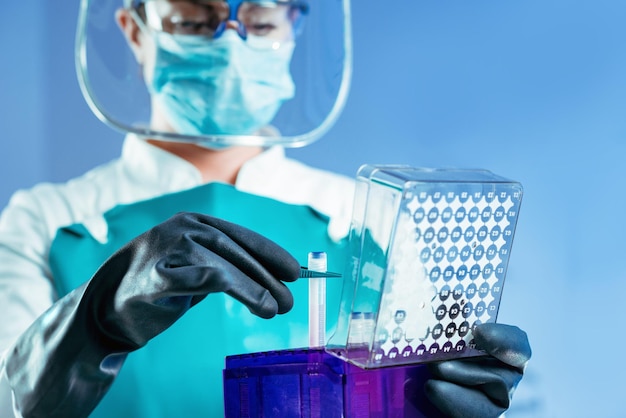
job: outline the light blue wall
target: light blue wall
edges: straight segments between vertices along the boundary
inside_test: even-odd
[[[38,5],[31,2],[7,2],[0,4],[0,15],[11,16],[0,24],[0,130],[2,137],[0,157],[0,203],[2,207],[15,188],[28,186],[44,178],[47,172],[45,164],[43,125],[44,109],[41,102],[42,96],[42,71],[43,29],[42,25],[43,13]],[[28,22],[28,30],[24,30],[24,22]],[[19,42],[8,42],[12,39],[19,39]]]
[[[509,417],[622,417],[623,367],[625,270],[621,266],[624,259],[626,224],[626,59],[626,3],[622,0],[573,1],[569,0],[431,0],[384,2],[353,0],[355,56],[354,82],[344,114],[326,138],[311,146],[289,154],[315,165],[353,176],[361,163],[399,163],[435,167],[482,167],[524,183],[525,191],[499,321],[516,324],[528,331],[535,354]],[[0,204],[4,205],[13,190],[45,180],[63,181],[119,154],[121,136],[102,125],[90,112],[79,93],[73,66],[73,41],[78,2],[34,0],[30,2],[3,2],[0,11],[4,18],[0,30],[0,122],[3,150],[0,154]]]
[[[525,191],[498,321],[516,324],[528,331],[535,354],[509,417],[624,417],[622,402],[625,368],[621,362],[624,338],[626,273],[621,267],[626,249],[626,185],[626,3],[621,0],[572,1],[568,0],[478,1],[402,1],[388,4],[396,13],[382,13],[378,3],[353,1],[355,56],[354,81],[349,102],[338,124],[324,140],[291,155],[323,167],[354,173],[360,163],[401,163],[430,167],[482,167],[524,183]]]

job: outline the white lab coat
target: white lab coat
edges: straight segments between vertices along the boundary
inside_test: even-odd
[[[95,238],[102,241],[107,239],[107,226],[102,214],[117,205],[131,203],[202,185],[200,173],[189,163],[130,134],[125,140],[121,157],[64,184],[41,184],[31,189],[15,193],[0,217],[0,304],[2,315],[0,322],[0,353],[6,352],[21,333],[57,299],[48,261],[50,246],[59,228],[76,223],[84,223]],[[355,184],[352,179],[312,168],[285,157],[283,148],[273,147],[246,163],[240,171],[235,187],[242,191],[279,200],[288,203],[309,205],[330,218],[328,234],[335,240],[345,237],[349,228]],[[9,389],[2,356],[0,360],[0,418],[15,416],[11,405]]]

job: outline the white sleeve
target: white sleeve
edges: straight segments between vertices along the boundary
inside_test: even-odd
[[[50,232],[46,226],[46,217],[42,215],[42,209],[32,193],[18,192],[12,198],[9,204],[0,217],[0,353],[5,353],[28,327],[37,318],[54,302],[56,296],[48,265],[48,254],[51,240]],[[14,413],[13,408],[12,393],[7,380],[3,355],[0,364],[0,418],[19,416]]]
[[[3,318],[0,322],[0,352],[5,351],[22,332],[56,300],[56,296],[48,263],[48,257],[52,233],[47,226],[48,217],[33,193],[25,192],[17,192],[0,216],[0,304]],[[58,208],[48,208],[53,211]]]

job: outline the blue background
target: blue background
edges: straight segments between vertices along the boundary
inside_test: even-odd
[[[356,0],[352,6],[355,54],[353,84],[343,115],[328,135],[317,143],[288,154],[314,165],[353,176],[362,163],[400,163],[430,167],[481,167],[522,182],[525,192],[498,321],[516,324],[528,332],[535,352],[509,417],[623,417],[623,349],[626,344],[624,302],[626,271],[623,267],[626,229],[626,140],[626,3],[622,0],[402,0],[391,2]],[[73,67],[73,45],[78,2],[33,0],[28,2],[2,2],[0,33],[0,206],[4,206],[15,189],[29,187],[40,181],[64,181],[119,155],[122,137],[99,122],[91,113],[80,94]]]

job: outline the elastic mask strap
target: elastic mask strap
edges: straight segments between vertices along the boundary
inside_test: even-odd
[[[152,32],[148,27],[141,17],[139,15],[135,7],[131,7],[128,9],[131,17],[137,25],[141,32],[145,35],[151,36],[152,37],[154,36]],[[145,19],[149,19],[148,15]],[[160,19],[156,19],[158,20],[160,24]]]

